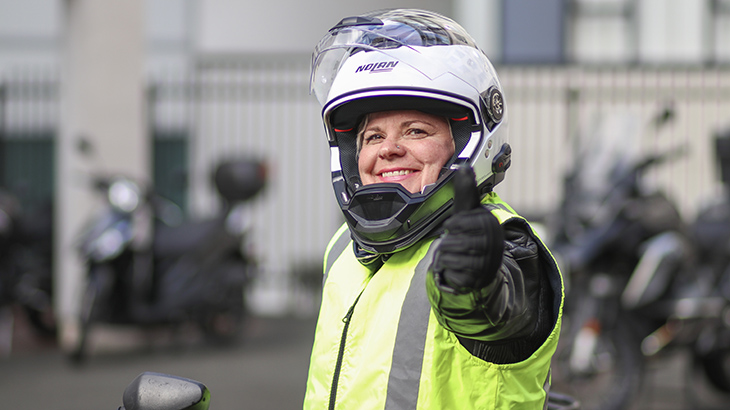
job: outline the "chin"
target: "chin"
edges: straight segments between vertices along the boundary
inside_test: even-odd
[[[411,187],[404,185],[404,189],[405,188],[411,193],[417,194],[421,192],[422,188],[420,184],[419,185]]]

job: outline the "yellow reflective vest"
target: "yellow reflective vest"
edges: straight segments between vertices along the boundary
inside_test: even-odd
[[[494,364],[473,356],[459,341],[455,335],[440,325],[431,309],[426,290],[426,277],[438,239],[426,239],[391,256],[376,272],[372,272],[356,259],[347,226],[343,225],[333,237],[325,255],[325,275],[322,301],[314,341],[303,409],[459,409],[545,409],[550,382],[550,360],[557,346],[562,308],[563,287],[558,268],[548,250],[534,234],[542,253],[546,252],[552,265],[550,281],[556,296],[555,325],[549,337],[537,351],[524,361],[510,364]],[[502,224],[513,218],[521,218],[492,192],[482,202],[493,205],[489,208]]]

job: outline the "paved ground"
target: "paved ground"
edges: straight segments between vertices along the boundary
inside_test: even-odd
[[[730,395],[720,393],[710,386],[701,370],[693,367],[690,355],[683,352],[670,352],[669,354],[649,361],[647,367],[647,375],[642,384],[641,395],[637,401],[629,410],[725,410],[730,409]]]
[[[18,410],[115,410],[120,406],[123,389],[142,371],[155,371],[191,378],[205,383],[212,392],[211,410],[301,409],[315,319],[257,317],[248,324],[246,341],[234,347],[215,349],[192,343],[174,348],[163,342],[147,349],[131,348],[96,353],[84,367],[73,367],[52,343],[40,343],[28,334],[22,323],[16,323],[16,343],[12,353],[0,361],[0,408]],[[723,410],[730,408],[730,396],[722,396],[709,389],[701,374],[693,372],[686,355],[676,354],[650,362],[648,376],[643,386],[642,397],[630,410]]]
[[[0,408],[18,410],[116,410],[122,403],[122,395],[125,387],[144,370],[172,374],[197,380],[207,385],[212,394],[211,410],[238,409],[301,409],[314,327],[314,319],[288,318],[255,318],[248,325],[248,337],[239,346],[215,349],[195,344],[173,348],[161,346],[147,349],[125,349],[97,353],[82,367],[72,366],[58,350],[49,346],[29,345],[21,346],[16,343],[16,350],[8,357],[0,358]]]

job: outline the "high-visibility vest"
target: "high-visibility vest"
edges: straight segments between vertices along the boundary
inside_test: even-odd
[[[546,341],[527,360],[509,364],[494,364],[473,356],[459,341],[455,335],[440,325],[431,309],[426,290],[426,277],[438,239],[427,239],[392,255],[375,274],[356,260],[347,226],[343,225],[334,236],[325,255],[325,276],[322,300],[311,358],[304,405],[304,409],[459,409],[545,409],[550,382],[550,360],[556,348],[559,334],[563,299],[563,285],[557,265],[542,241],[533,233],[539,247],[551,266],[549,281],[556,299],[553,311],[555,325]],[[521,218],[492,192],[483,201],[502,224],[514,218]]]

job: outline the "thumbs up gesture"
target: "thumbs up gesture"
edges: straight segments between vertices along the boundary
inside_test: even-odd
[[[445,232],[435,254],[433,269],[442,285],[452,289],[456,293],[467,293],[484,288],[492,282],[501,264],[504,247],[504,232],[497,219],[485,208],[480,205],[478,191],[473,170],[469,167],[462,167],[456,171],[454,178],[454,194],[453,215],[444,222]]]

